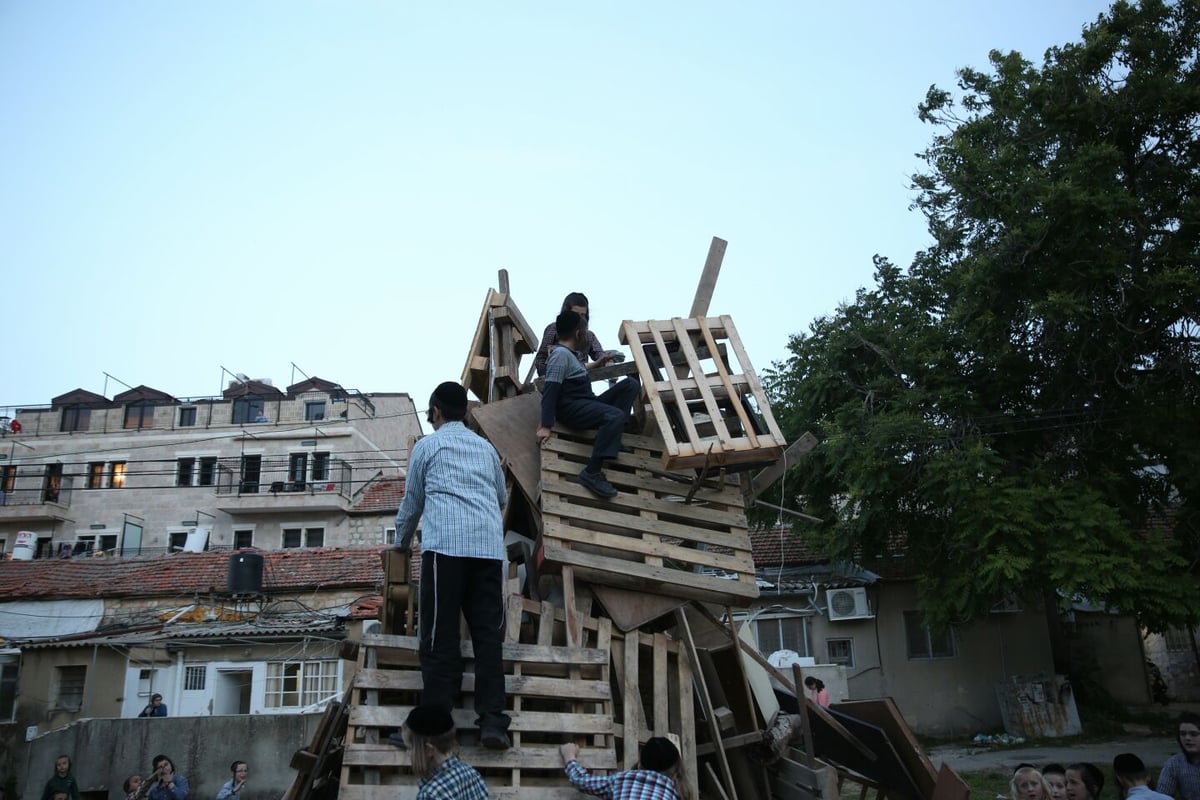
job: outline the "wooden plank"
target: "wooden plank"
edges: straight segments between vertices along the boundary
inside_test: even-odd
[[[938,773],[937,778],[931,800],[969,800],[970,794],[969,785],[947,764],[943,762]]]
[[[669,614],[686,603],[686,599],[666,597],[607,586],[596,585],[591,588],[615,625],[622,631],[628,632]]]
[[[714,235],[711,242],[694,298],[688,316],[693,318],[707,315],[711,300],[720,271],[727,245],[726,241]]]
[[[873,699],[850,701],[834,704],[831,708],[879,727],[883,730],[926,800],[933,796],[938,774],[891,697]]]
[[[462,759],[478,769],[491,768],[509,769],[518,768],[554,770],[562,770],[563,766],[557,744],[533,744],[504,751],[491,750],[483,747],[460,745],[459,752]],[[353,766],[411,767],[411,753],[389,744],[375,745],[347,744],[343,757],[343,763]],[[614,751],[588,748],[588,765],[598,769],[620,769]]]
[[[601,701],[611,699],[611,690],[603,679],[588,680],[582,677],[571,679],[525,675],[521,676],[505,675],[505,689],[507,694],[518,694],[529,697],[571,698],[580,700]],[[421,674],[417,671],[386,669],[362,669],[353,676],[353,684],[355,688],[420,691],[422,687]],[[462,692],[475,692],[476,675],[469,672],[463,675]]]
[[[716,753],[721,778],[727,795],[734,800],[738,797],[728,759],[724,748],[720,731],[717,727],[707,684],[701,671],[693,673],[697,696],[709,728],[710,740],[717,746]],[[676,620],[681,639],[693,664],[699,663],[686,614],[680,609],[676,614]]]
[[[518,485],[530,503],[536,505],[540,496],[541,453],[534,433],[540,418],[541,395],[536,393],[525,394],[474,407],[470,413],[471,419],[485,437],[493,444]]]
[[[748,482],[748,494],[751,499],[756,499],[768,488],[783,476],[787,469],[794,467],[802,457],[816,447],[818,441],[812,433],[806,431],[801,437],[790,444],[779,459],[773,464],[755,474]]]
[[[624,769],[632,769],[637,764],[639,751],[639,732],[645,728],[645,714],[643,709],[640,685],[640,634],[634,630],[625,640],[625,667],[623,705],[624,735]]]
[[[506,643],[502,645],[503,659],[507,661],[519,660],[524,662],[569,664],[573,663],[599,665],[607,663],[610,654],[597,648],[544,647],[518,643]],[[419,643],[416,637],[378,634],[363,635],[362,645],[381,649],[388,648],[418,652]],[[474,660],[473,647],[470,641],[465,640],[460,643],[462,656],[467,659]]]

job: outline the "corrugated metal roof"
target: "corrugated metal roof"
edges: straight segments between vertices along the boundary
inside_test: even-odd
[[[33,642],[22,645],[22,649],[43,649],[69,647],[114,646],[139,646],[170,642],[203,639],[268,639],[338,633],[344,631],[344,625],[336,618],[311,618],[304,620],[258,622],[254,621],[234,623],[189,623],[148,630],[129,631],[63,640]]]

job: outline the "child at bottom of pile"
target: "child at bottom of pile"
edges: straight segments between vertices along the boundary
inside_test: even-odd
[[[450,712],[439,706],[427,705],[413,708],[402,727],[403,740],[410,754],[413,772],[422,778],[416,800],[488,800],[488,791],[480,773],[457,757],[457,732]]]
[[[690,800],[690,792],[682,778],[680,753],[674,744],[666,737],[651,737],[643,747],[637,768],[620,772],[610,776],[593,776],[576,760],[580,749],[575,743],[562,744],[560,751],[568,779],[579,791],[608,800]]]

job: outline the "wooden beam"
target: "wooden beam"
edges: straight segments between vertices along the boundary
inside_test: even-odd
[[[688,316],[693,318],[707,316],[709,308],[727,245],[727,241],[715,236],[713,236],[698,286]]]
[[[790,444],[778,461],[755,474],[750,480],[748,494],[751,499],[756,499],[770,486],[782,477],[786,470],[796,464],[802,456],[814,449],[819,442],[811,432],[805,432],[800,438]]]
[[[825,521],[820,518],[789,509],[760,500],[755,500],[754,505],[762,506],[782,513],[791,516],[811,522],[816,523],[821,523]]]

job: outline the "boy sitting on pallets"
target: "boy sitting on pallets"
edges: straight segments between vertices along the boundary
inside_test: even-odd
[[[619,452],[623,433],[630,416],[632,406],[640,390],[640,381],[632,377],[624,379],[597,397],[592,390],[588,371],[577,359],[575,352],[586,339],[587,331],[582,316],[570,309],[559,314],[556,320],[558,339],[548,358],[542,400],[541,420],[536,435],[542,443],[549,438],[556,418],[572,428],[597,429],[591,457],[578,478],[581,484],[600,497],[610,498],[618,493],[602,472],[602,460],[615,458]]]

